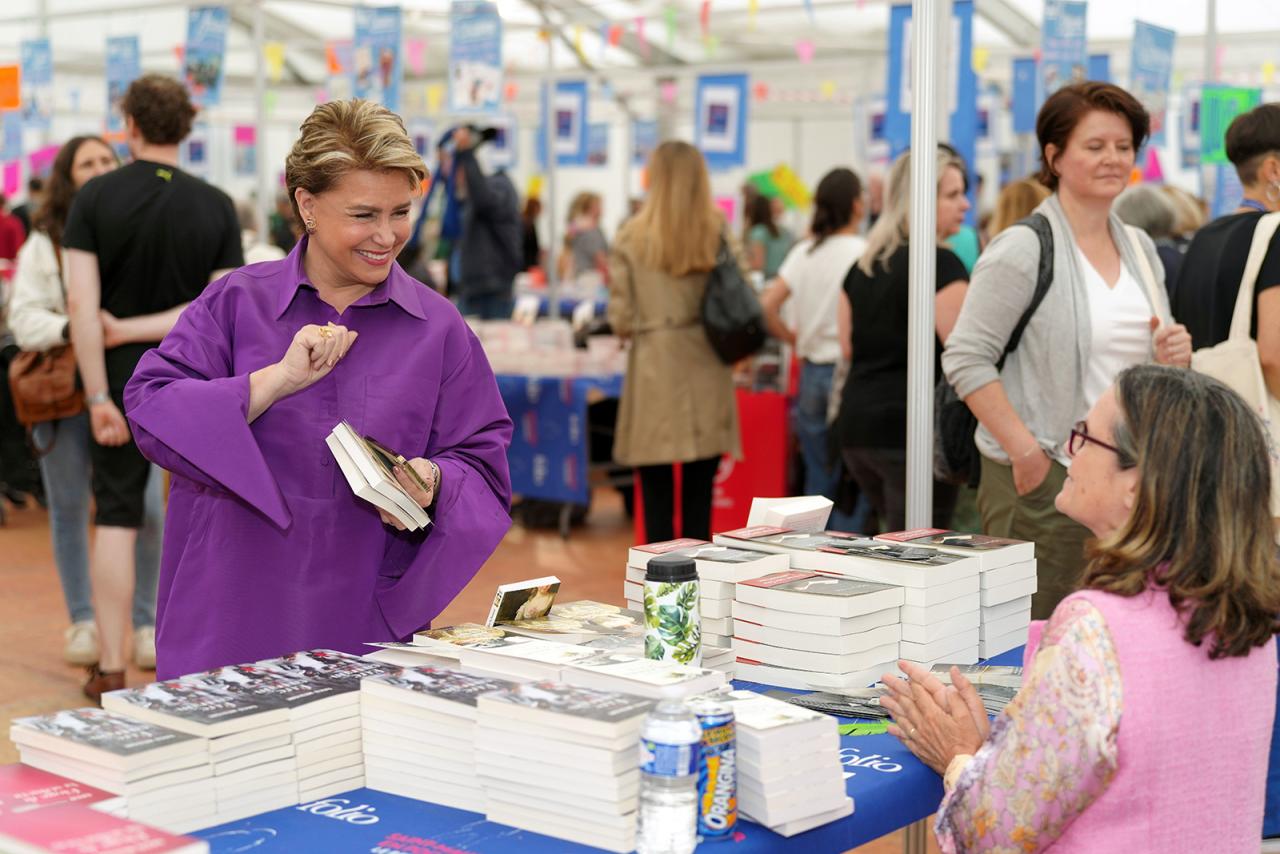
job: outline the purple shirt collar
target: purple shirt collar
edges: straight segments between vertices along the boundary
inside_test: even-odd
[[[421,320],[427,319],[416,290],[424,286],[410,278],[397,263],[393,262],[390,273],[385,281],[355,302],[353,306],[379,305],[391,301],[409,314]],[[304,234],[284,261],[285,276],[280,292],[275,316],[278,320],[288,309],[300,287],[305,286],[314,289],[306,275],[303,260],[309,238]]]

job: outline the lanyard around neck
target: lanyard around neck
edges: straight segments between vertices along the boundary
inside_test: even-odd
[[[1238,207],[1245,208],[1265,214],[1271,211],[1263,204],[1253,199],[1244,198],[1240,203]]]

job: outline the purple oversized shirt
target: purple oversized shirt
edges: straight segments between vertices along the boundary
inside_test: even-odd
[[[158,678],[163,678],[320,647],[360,653],[365,642],[403,639],[438,615],[476,573],[509,528],[510,485],[506,454],[513,429],[481,345],[449,302],[393,265],[387,280],[340,314],[320,299],[303,271],[304,238],[286,259],[243,267],[208,287],[186,310],[159,347],[143,356],[125,391],[126,411],[142,454],[172,472],[157,608]],[[324,439],[342,419],[407,456],[432,458],[441,468],[442,484],[426,531],[397,532],[382,523],[375,508],[352,494]],[[330,374],[307,389],[277,401],[251,424],[246,423],[250,373],[280,360],[300,326],[333,322],[357,331],[360,336]]]

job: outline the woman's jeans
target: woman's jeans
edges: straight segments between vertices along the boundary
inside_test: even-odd
[[[90,426],[87,412],[72,417],[35,425],[33,436],[37,449],[53,448],[38,460],[47,500],[54,556],[71,622],[94,620],[89,572],[89,530],[91,491],[91,467],[89,457]],[[148,479],[143,526],[138,532],[135,556],[136,562],[132,617],[134,628],[155,625],[155,609],[163,527],[163,479],[160,469],[153,465]]]
[[[842,462],[832,459],[828,442],[827,412],[835,365],[816,363],[802,360],[797,395],[792,412],[792,422],[799,444],[805,467],[804,492],[808,495],[821,495],[836,501],[842,476]],[[854,533],[874,533],[863,530],[869,521],[870,508],[866,498],[859,496],[853,515],[846,515],[833,508],[827,524],[827,529]]]

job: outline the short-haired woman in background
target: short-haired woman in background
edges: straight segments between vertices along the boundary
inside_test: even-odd
[[[127,412],[140,450],[173,473],[162,568],[158,633],[159,671],[161,678],[320,646],[359,653],[368,641],[404,639],[435,617],[471,579],[509,528],[509,480],[506,456],[512,427],[481,346],[450,302],[404,273],[394,260],[410,234],[409,211],[426,170],[399,117],[373,102],[354,100],[321,104],[308,116],[286,162],[286,182],[307,233],[286,259],[241,269],[212,284],[186,310],[162,344],[143,358],[126,389]],[[333,426],[341,421],[401,453],[426,485],[425,491],[400,469],[397,480],[431,515],[432,525],[412,533],[352,493],[325,442]]]

